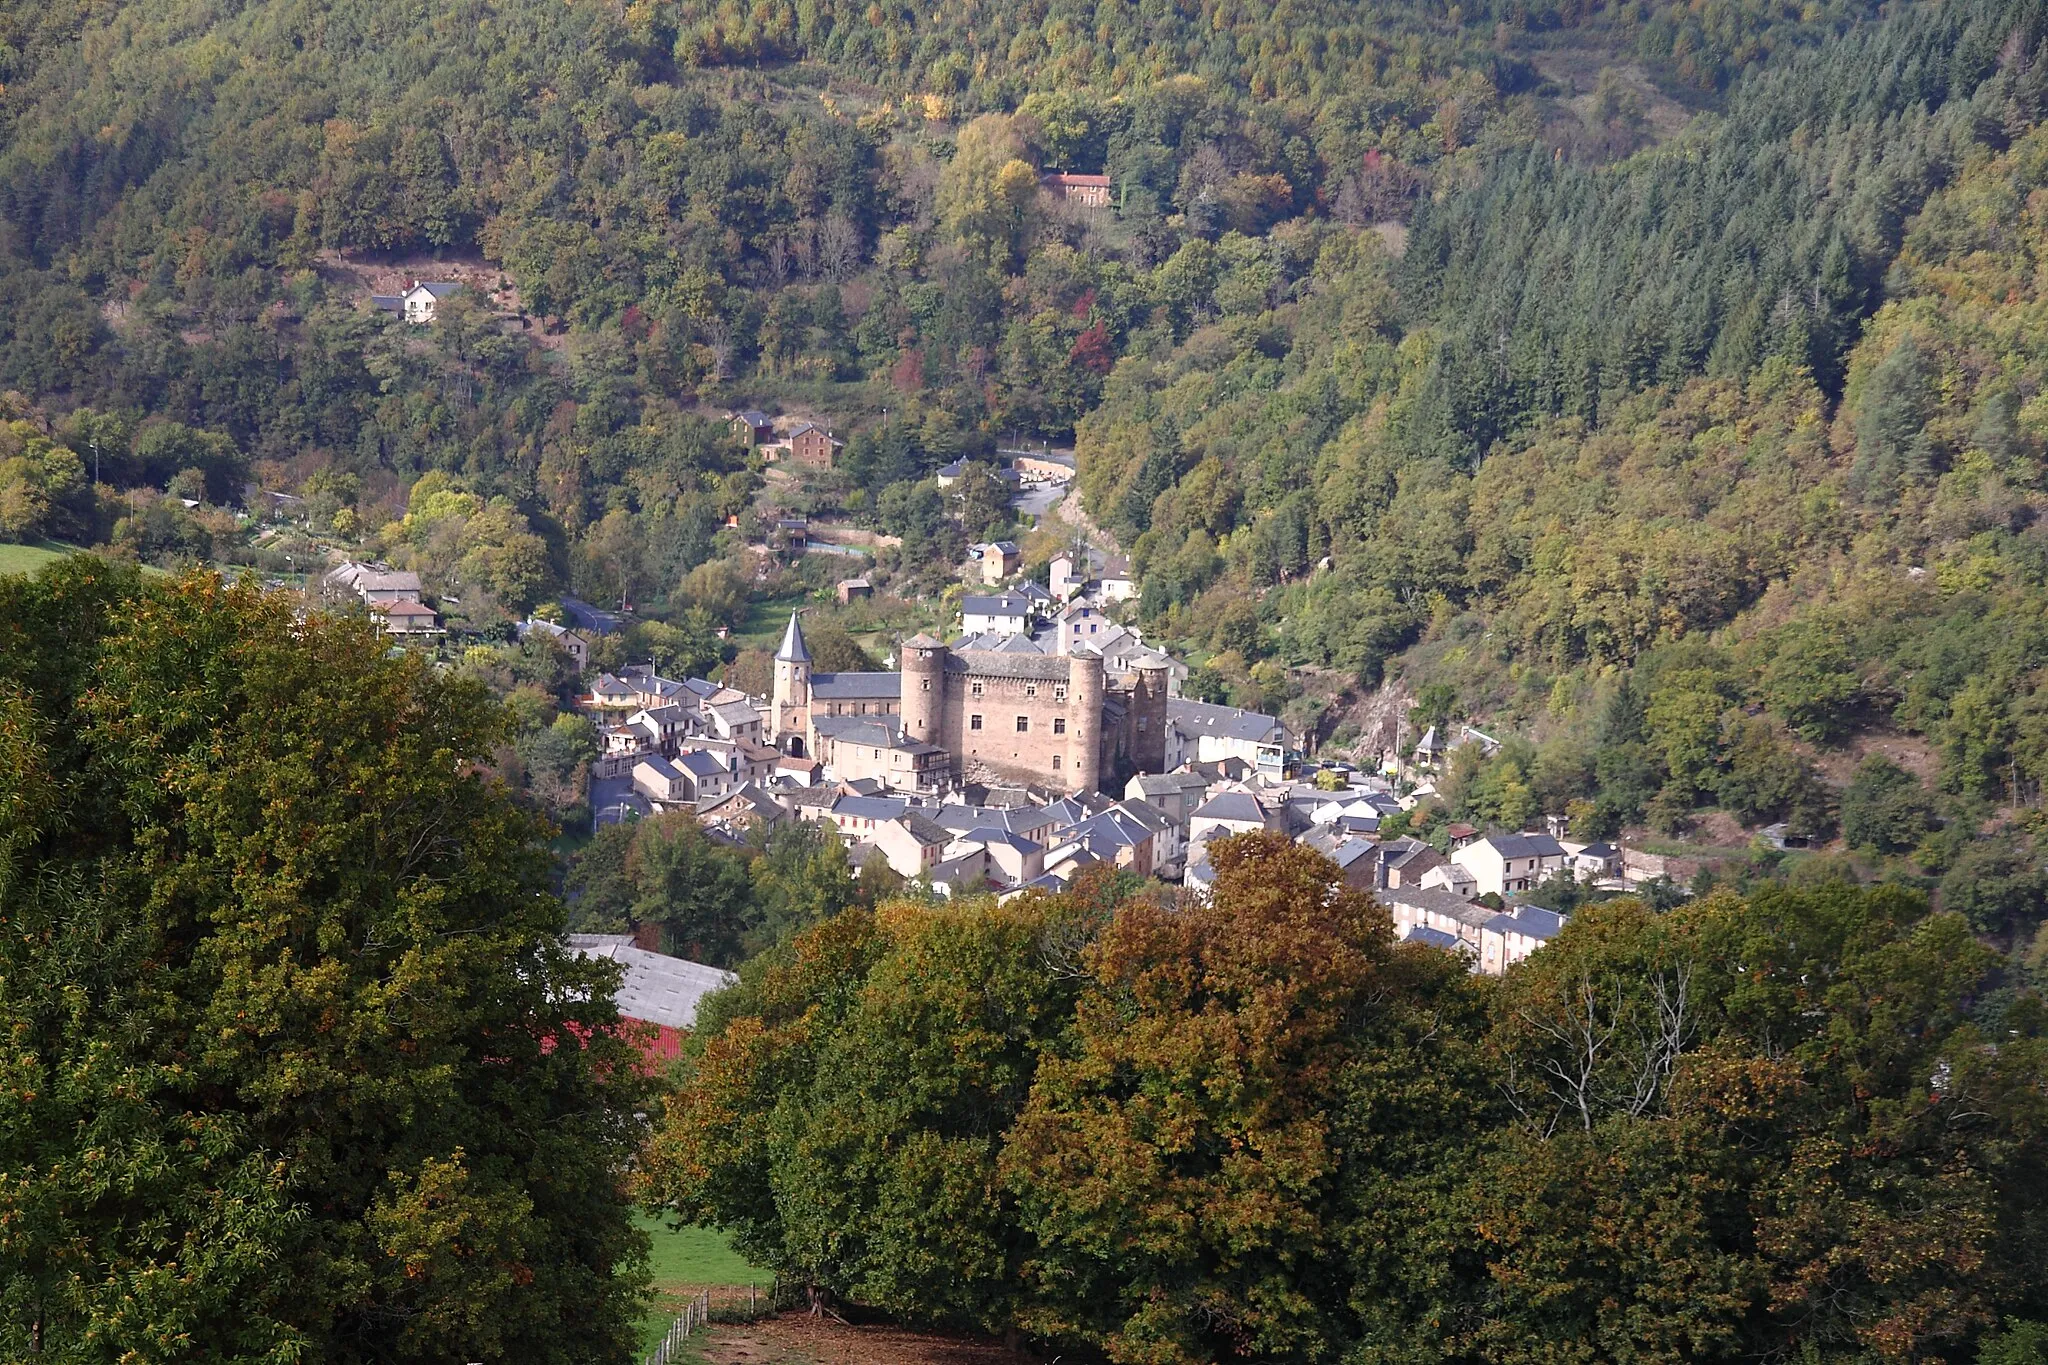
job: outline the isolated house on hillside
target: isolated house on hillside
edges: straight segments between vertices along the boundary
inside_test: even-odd
[[[729,430],[751,448],[774,441],[773,420],[766,414],[756,409],[744,409],[727,414]]]
[[[1111,205],[1111,184],[1107,175],[1064,172],[1050,172],[1042,178],[1041,185],[1055,197],[1087,207],[1103,208]]]
[[[465,286],[458,282],[446,281],[417,281],[400,296],[404,320],[415,325],[425,325],[435,321],[439,303],[463,292]]]
[[[805,422],[790,433],[787,442],[793,457],[799,462],[817,468],[828,469],[833,467],[837,452],[843,443],[833,438],[830,432],[815,423]]]

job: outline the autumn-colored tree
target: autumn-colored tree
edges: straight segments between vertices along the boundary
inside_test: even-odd
[[[1024,1269],[1032,1295],[1027,1322],[1039,1332],[1102,1341],[1118,1360],[1161,1363],[1234,1355],[1310,1359],[1337,1330],[1330,1192],[1340,1161],[1331,1130],[1353,1029],[1389,983],[1387,920],[1370,898],[1337,883],[1327,859],[1278,836],[1258,834],[1213,845],[1214,896],[1172,909],[1137,900],[1122,908],[1084,957],[1087,976],[1070,1043],[1045,1061],[1004,1154],[1004,1174],[1037,1247]]]

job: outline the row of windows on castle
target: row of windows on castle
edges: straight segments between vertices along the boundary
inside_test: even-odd
[[[874,715],[898,714],[900,708],[896,703],[887,701],[876,702],[828,703],[828,715]],[[1066,684],[1054,684],[1052,690],[1052,700],[1063,703],[1068,699],[1068,688]],[[1035,699],[1038,694],[1038,683],[1026,683],[1022,689],[1026,699]],[[970,695],[975,698],[984,697],[984,684],[974,681],[970,686]],[[1065,720],[1055,721],[1055,733],[1064,733]],[[921,679],[921,690],[928,692],[930,688],[930,679]],[[980,716],[975,716],[971,729],[981,729]],[[1020,725],[1020,731],[1027,727]],[[1027,719],[1019,716],[1020,721]]]

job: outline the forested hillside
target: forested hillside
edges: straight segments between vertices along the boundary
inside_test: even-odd
[[[711,669],[760,596],[828,593],[825,569],[762,579],[745,552],[777,514],[832,514],[890,542],[873,561],[890,602],[933,599],[968,540],[1020,529],[987,471],[942,495],[932,472],[1021,438],[1076,442],[1081,504],[1135,556],[1143,626],[1196,658],[1195,692],[1284,712],[1315,743],[1371,761],[1433,720],[1482,719],[1517,739],[1491,766],[1450,775],[1444,813],[1506,824],[1565,814],[1585,833],[1683,829],[1709,807],[1949,872],[1967,838],[2034,804],[2048,764],[2036,703],[2042,442],[2031,314],[2048,29],[2036,2],[1871,6],[989,5],[455,4],[220,0],[181,7],[13,4],[0,19],[1,536],[95,544],[150,562],[239,561],[288,576],[343,548],[417,570],[464,631],[488,632],[565,592],[639,607],[638,648]],[[836,470],[775,486],[715,418],[749,402],[824,418],[847,438]],[[423,332],[369,308],[372,281],[458,271],[473,287]],[[1882,831],[1851,818],[1850,773],[1872,736],[1901,740],[1913,774],[1880,764],[1863,777],[1918,793]],[[1392,682],[1421,702],[1402,733],[1360,732],[1328,697]],[[301,499],[291,531],[252,537],[233,514],[250,489]],[[1088,210],[1039,188],[1051,169],[1106,174],[1111,205]],[[560,680],[484,648],[464,666],[539,694]],[[572,769],[538,709],[524,745],[540,775]]]

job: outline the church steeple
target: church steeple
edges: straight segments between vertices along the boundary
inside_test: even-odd
[[[798,613],[793,611],[775,658],[777,662],[797,662],[807,664],[811,663],[811,656],[807,648],[801,628]]]
[[[771,732],[776,746],[789,753],[803,755],[809,726],[811,656],[805,643],[798,616],[793,612],[774,660]]]

